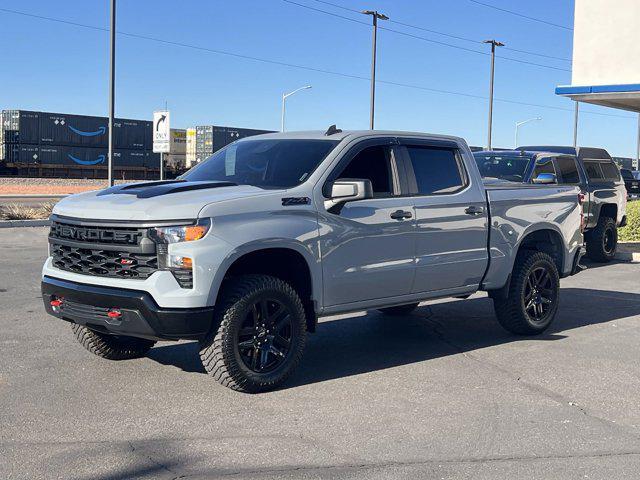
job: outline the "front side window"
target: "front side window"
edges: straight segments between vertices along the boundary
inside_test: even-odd
[[[389,147],[385,146],[372,146],[365,148],[354,156],[340,173],[337,178],[361,179],[369,179],[372,184],[374,197],[386,197],[391,196],[393,191],[392,184],[392,178],[390,164],[390,154]]]
[[[424,195],[453,193],[463,187],[465,183],[459,162],[457,157],[456,150],[448,148],[422,147],[412,146],[408,146],[407,150],[414,173],[417,185],[418,193]]]
[[[179,178],[190,181],[226,181],[235,183],[239,185],[250,185],[263,188],[289,188],[304,182],[316,168],[335,147],[339,142],[330,140],[288,139],[271,139],[267,140],[247,140],[234,143],[220,150],[213,155],[184,174]]]
[[[553,162],[553,158],[544,158],[536,161],[532,178],[533,179],[537,178],[539,175],[544,173],[557,175]]]
[[[576,160],[572,158],[568,157],[560,157],[556,160],[558,169],[559,177],[559,181],[566,184],[576,184],[580,183],[580,179],[577,167]]]
[[[600,162],[595,161],[591,161],[585,160],[584,163],[585,170],[590,181],[591,180],[603,180],[603,173],[600,166]]]

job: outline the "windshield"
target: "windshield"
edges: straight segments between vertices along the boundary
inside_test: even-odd
[[[482,177],[488,177],[501,179],[511,181],[520,182],[524,181],[524,177],[528,166],[532,157],[512,156],[504,156],[493,154],[486,154],[478,151],[474,156]]]
[[[220,150],[210,157],[194,167],[179,178],[190,181],[226,181],[235,183],[239,185],[249,185],[265,188],[288,188],[299,184],[306,180],[315,169],[338,143],[339,141],[299,139],[271,139],[267,140],[252,140],[236,142]]]
[[[623,178],[623,179],[630,180],[634,180],[635,178],[633,174],[630,170],[626,169],[621,169],[620,171]]]

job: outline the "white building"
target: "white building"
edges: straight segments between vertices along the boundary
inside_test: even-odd
[[[572,78],[571,86],[558,86],[555,93],[577,101],[626,110],[640,112],[640,0],[575,0],[575,9]]]

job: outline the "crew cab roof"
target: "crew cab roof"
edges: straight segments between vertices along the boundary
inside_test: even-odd
[[[558,146],[522,146],[516,148],[527,151],[540,151],[569,154],[574,155],[581,159],[587,158],[592,159],[604,159],[611,160],[611,156],[604,148],[586,147]]]
[[[264,134],[248,137],[238,140],[238,142],[243,142],[258,139],[312,139],[332,141],[340,141],[348,138],[352,139],[372,137],[390,136],[397,137],[415,137],[427,139],[448,140],[459,143],[464,141],[462,138],[448,135],[432,134],[421,132],[382,130],[348,130],[326,135],[326,131],[317,130],[315,131],[305,131],[279,132]]]

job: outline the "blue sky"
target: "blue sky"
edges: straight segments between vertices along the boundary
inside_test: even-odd
[[[289,99],[287,105],[287,129],[323,129],[334,123],[345,129],[368,128],[369,88],[368,80],[333,75],[119,35],[117,41],[117,116],[150,119],[152,112],[168,103],[174,127],[211,124],[270,129],[279,129],[281,93],[309,83],[314,87]],[[363,77],[369,77],[371,27],[279,0],[184,0],[118,0],[118,31],[211,49]],[[377,87],[376,128],[415,130],[464,136],[471,145],[486,144],[487,99],[488,85],[490,57],[381,29],[378,39],[378,80],[470,95],[454,95],[381,83]],[[16,108],[106,116],[108,103],[108,32],[14,14],[0,10],[0,42],[3,46],[3,67],[0,73],[0,108]],[[471,0],[329,0],[353,10],[378,9],[393,20],[469,39],[497,38],[512,48],[570,60],[573,32],[481,6]],[[520,143],[572,143],[573,102],[554,96],[554,86],[571,83],[570,62],[502,49],[500,56],[556,67],[552,69],[497,58],[495,98],[554,107],[547,108],[496,101],[494,109],[494,146],[513,146],[514,122],[540,116],[544,120],[521,127]],[[631,113],[584,105],[580,126],[580,143],[607,147],[613,155],[635,156],[637,116]],[[109,0],[51,2],[47,0],[0,1],[1,8],[104,28],[108,26]],[[573,22],[573,0],[550,0],[514,2],[509,0],[481,0],[485,3],[571,27]],[[381,26],[472,50],[487,51],[487,46],[383,21]],[[294,0],[299,3],[366,23],[367,17],[313,0]]]

